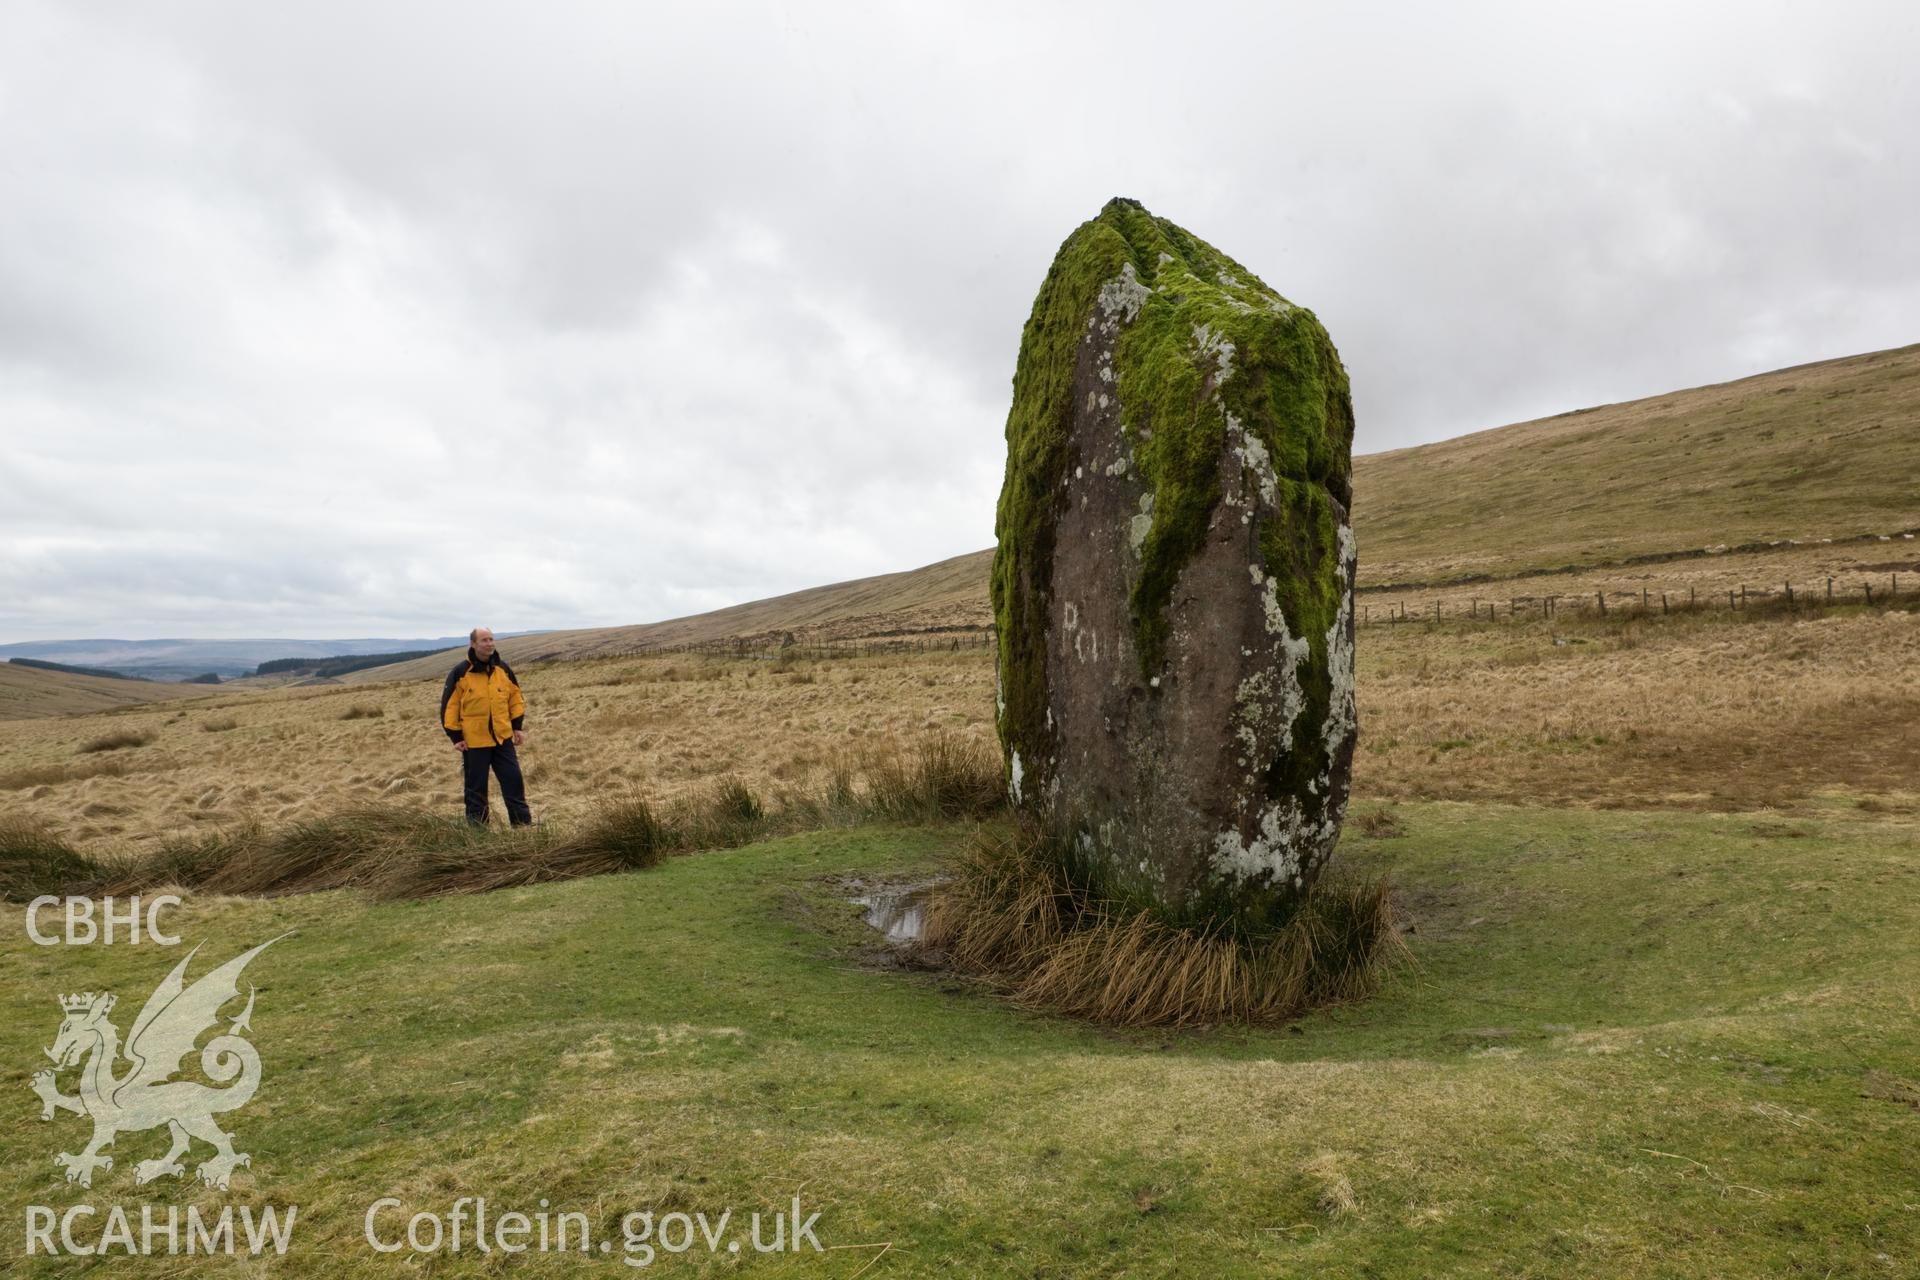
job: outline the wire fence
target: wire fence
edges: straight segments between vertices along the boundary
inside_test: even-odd
[[[1881,606],[1920,595],[1919,575],[1909,573],[1904,591],[1899,572],[1880,580],[1828,577],[1808,585],[1784,581],[1777,586],[1744,584],[1722,589],[1640,587],[1626,590],[1449,599],[1436,598],[1357,604],[1355,622],[1362,627],[1450,619],[1489,622],[1578,616],[1590,619],[1719,611],[1803,609],[1856,605]],[[852,638],[801,641],[789,633],[651,645],[620,656],[682,655],[769,661],[815,661],[909,653],[963,652],[994,647],[996,634],[990,625],[871,635]]]
[[[840,659],[904,653],[957,652],[993,647],[995,641],[992,627],[984,627],[857,637],[848,639],[801,642],[789,636],[738,637],[650,647],[635,652],[640,655],[679,654],[732,658],[786,661]]]
[[[1496,597],[1468,597],[1466,601],[1431,598],[1424,602],[1399,600],[1380,605],[1362,604],[1357,622],[1365,626],[1449,619],[1488,621],[1553,618],[1564,612],[1594,618],[1624,615],[1645,616],[1704,611],[1776,610],[1890,604],[1903,596],[1899,573],[1891,573],[1884,579],[1846,579],[1830,576],[1808,585],[1784,581],[1777,586],[1748,584],[1703,590],[1693,583],[1683,589],[1657,589],[1647,585],[1625,591]],[[1911,574],[1904,598],[1913,599],[1915,575]]]

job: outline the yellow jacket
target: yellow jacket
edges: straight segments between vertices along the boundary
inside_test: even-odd
[[[516,676],[497,652],[482,664],[470,648],[466,659],[452,669],[446,679],[441,700],[441,724],[453,742],[465,741],[471,747],[492,747],[511,740],[511,732],[523,728],[524,704]]]

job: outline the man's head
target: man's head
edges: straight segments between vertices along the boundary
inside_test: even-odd
[[[495,648],[495,640],[492,631],[485,627],[476,627],[470,633],[470,641],[475,657],[484,662],[491,657]]]

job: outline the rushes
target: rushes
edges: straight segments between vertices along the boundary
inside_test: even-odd
[[[927,908],[923,946],[943,951],[957,967],[993,977],[1021,1004],[1118,1026],[1188,1025],[1235,1021],[1266,1023],[1288,1018],[1311,1006],[1361,997],[1376,988],[1388,968],[1407,953],[1394,928],[1388,885],[1382,880],[1326,879],[1286,922],[1252,936],[1170,924],[1152,911],[1122,906],[1099,895],[1065,852],[1039,832],[1024,826],[1010,836],[977,835],[948,882],[932,894]]]
[[[894,820],[933,820],[983,816],[1002,806],[1005,783],[998,754],[985,743],[948,734],[936,734],[920,739],[910,751],[894,750],[867,756],[862,766],[868,785],[866,807],[875,815]]]
[[[134,859],[84,854],[44,829],[17,821],[0,824],[0,896],[12,899],[39,893],[130,894],[168,885],[221,894],[267,896],[353,888],[382,899],[476,892],[651,867],[669,855],[743,845],[768,836],[842,823],[983,816],[1001,806],[997,758],[938,735],[908,750],[870,755],[860,766],[839,766],[820,794],[789,794],[771,805],[735,775],[662,804],[636,791],[606,797],[578,824],[511,828],[398,807],[360,807],[270,830],[256,822],[167,841],[156,852]]]
[[[42,894],[60,894],[74,891],[69,886],[87,883],[94,871],[92,861],[39,824],[19,817],[0,818],[0,899],[24,902]]]
[[[60,845],[63,892],[126,895],[170,885],[217,894],[269,896],[353,888],[383,899],[475,892],[655,865],[675,844],[644,799],[622,797],[606,802],[584,822],[564,831],[546,827],[496,828],[414,810],[363,807],[269,831],[256,824],[166,843],[159,851],[136,860],[92,858]],[[13,898],[15,883],[28,881],[30,869],[47,861],[31,844],[13,838],[0,845],[0,883]]]

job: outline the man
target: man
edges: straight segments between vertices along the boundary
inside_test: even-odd
[[[473,628],[467,658],[452,669],[446,679],[441,700],[441,723],[463,761],[466,816],[470,822],[487,823],[489,815],[488,771],[496,772],[512,826],[532,823],[515,747],[524,742],[524,702],[512,668],[495,651],[495,638],[488,627]]]

